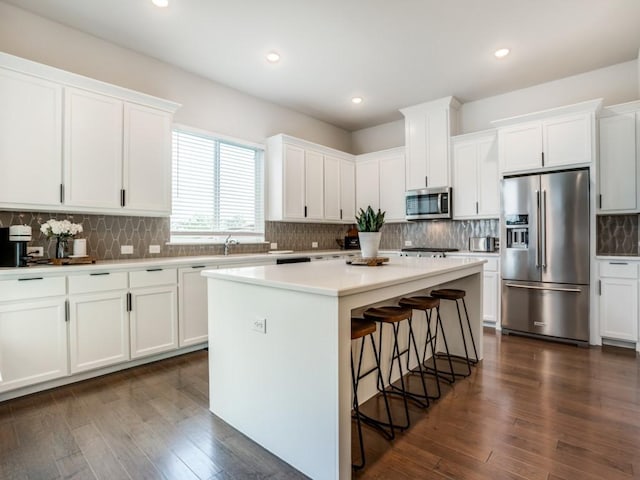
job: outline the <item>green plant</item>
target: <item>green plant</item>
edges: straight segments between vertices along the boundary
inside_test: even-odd
[[[385,212],[381,212],[379,208],[376,214],[370,205],[365,212],[361,207],[358,215],[356,215],[356,219],[358,230],[361,232],[378,232],[384,223]]]

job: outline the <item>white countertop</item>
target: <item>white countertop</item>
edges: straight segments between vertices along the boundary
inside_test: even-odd
[[[456,256],[460,256],[489,257],[500,257],[500,252],[474,252],[466,250],[461,250],[454,252],[446,252],[446,256],[452,257]]]
[[[331,296],[343,296],[402,283],[475,267],[481,267],[485,260],[470,258],[436,258],[394,257],[387,263],[378,267],[357,266],[349,265],[342,259],[319,262],[237,268],[206,270],[201,273],[205,276],[235,282],[259,285]]]

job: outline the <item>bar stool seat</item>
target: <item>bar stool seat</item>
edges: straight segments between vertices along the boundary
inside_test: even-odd
[[[463,376],[467,376],[471,374],[471,366],[477,364],[478,360],[478,356],[472,329],[465,300],[466,292],[465,290],[457,289],[437,289],[430,292],[431,296],[444,300],[455,301],[459,322],[460,330],[462,338],[465,355],[463,356],[449,355],[450,358],[462,360],[466,362],[467,368],[467,373],[465,374],[456,373],[456,375]],[[462,317],[458,300],[462,301],[468,330],[475,357],[476,358],[471,358],[468,351],[465,330],[463,324]]]
[[[384,388],[381,392],[386,410],[387,420],[386,422],[371,417],[361,412],[359,407],[358,392],[358,387],[360,380],[372,373],[377,373],[377,385],[383,384],[383,379],[380,364],[380,358],[373,335],[377,329],[376,322],[360,318],[351,318],[351,339],[354,340],[362,339],[360,350],[358,356],[358,360],[357,371],[354,367],[353,355],[351,355],[351,365],[353,396],[353,409],[356,414],[352,417],[356,419],[359,439],[360,459],[360,463],[352,463],[353,469],[360,469],[364,467],[365,463],[365,454],[361,423],[363,422],[378,430],[387,439],[392,440],[395,436],[388,400]],[[375,365],[365,372],[362,372],[362,365],[365,342],[367,336],[369,337],[372,350],[374,355]]]
[[[413,297],[405,297],[400,299],[398,303],[401,306],[419,310],[429,310],[438,307],[440,304],[440,299],[428,296],[415,296]]]
[[[400,307],[396,306],[385,306],[381,307],[373,307],[366,310],[363,314],[364,318],[373,321],[388,323],[396,323],[411,318],[411,308]]]

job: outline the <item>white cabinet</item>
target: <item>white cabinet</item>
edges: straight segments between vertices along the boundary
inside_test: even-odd
[[[498,218],[500,213],[500,193],[498,163],[497,140],[495,131],[481,133],[460,136],[452,138],[453,162],[453,215],[454,219],[473,218]]]
[[[627,104],[605,108],[599,122],[599,138],[600,150],[598,167],[599,191],[598,202],[599,212],[606,213],[637,212],[640,208],[640,193],[638,186],[640,172],[638,166],[640,159],[640,112],[640,102],[632,102]]]
[[[130,357],[129,320],[127,309],[127,272],[109,272],[105,271],[88,274],[74,275],[68,277],[69,299],[69,350],[71,374],[128,361]]]
[[[179,325],[179,346],[181,347],[196,344],[208,342],[207,292],[207,279],[201,275],[203,268],[216,268],[201,266],[189,267],[178,269],[179,281],[179,294],[178,301],[179,311],[178,315]]]
[[[267,219],[274,221],[296,221],[341,223],[351,221],[350,212],[354,204],[353,165],[352,158],[349,154],[281,134],[268,138],[267,143]]]
[[[600,334],[603,339],[619,340],[633,342],[638,342],[638,264],[633,261],[598,261],[599,273],[599,308]]]
[[[0,386],[0,392],[11,390],[62,377],[68,375],[67,344],[67,307],[64,295],[65,291],[65,281],[63,277],[55,278],[46,278],[35,276],[25,276],[15,280],[0,281],[0,364],[2,368]]]
[[[171,350],[178,347],[177,292],[177,269],[150,268],[144,271],[135,271],[129,273],[130,295],[130,324],[131,358],[137,358]]]
[[[369,205],[375,210],[379,209],[386,212],[385,221],[392,222],[405,221],[405,165],[404,148],[397,148],[378,152],[359,155],[356,162],[356,209],[366,209]]]
[[[600,107],[603,100],[599,99],[568,106],[492,122],[498,129],[498,144],[500,173],[514,173],[545,168],[552,169],[561,167],[590,164],[594,160],[595,133],[595,113]]]
[[[341,221],[348,223],[355,223],[356,205],[356,180],[355,165],[353,161],[342,159],[340,165],[340,193],[341,215]]]
[[[0,207],[15,208],[21,206],[28,208],[44,208],[61,202],[62,166],[62,87],[58,84],[12,71],[0,69],[0,129],[2,136],[0,143]],[[26,172],[31,172],[27,181],[17,181],[24,178]]]
[[[442,99],[405,108],[400,110],[405,118],[406,174],[406,189],[415,189],[420,188],[450,186],[449,161],[449,146],[450,136],[456,134],[457,130],[459,102],[453,97],[447,97]]]
[[[142,214],[146,212],[153,214],[160,214],[164,212],[167,216],[171,214],[171,133],[172,116],[170,113],[153,108],[129,103],[124,103],[123,171],[124,209]]]

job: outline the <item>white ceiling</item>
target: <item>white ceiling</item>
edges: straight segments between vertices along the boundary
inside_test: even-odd
[[[12,4],[250,94],[291,108],[351,131],[402,118],[397,109],[449,95],[467,102],[634,59],[640,46],[640,0],[170,0],[170,7],[161,10],[145,0],[6,0]],[[268,64],[263,56],[273,49],[283,55],[279,65]],[[493,58],[494,49],[505,46],[513,52],[503,60]],[[353,105],[349,99],[356,94],[365,98],[361,105]]]

